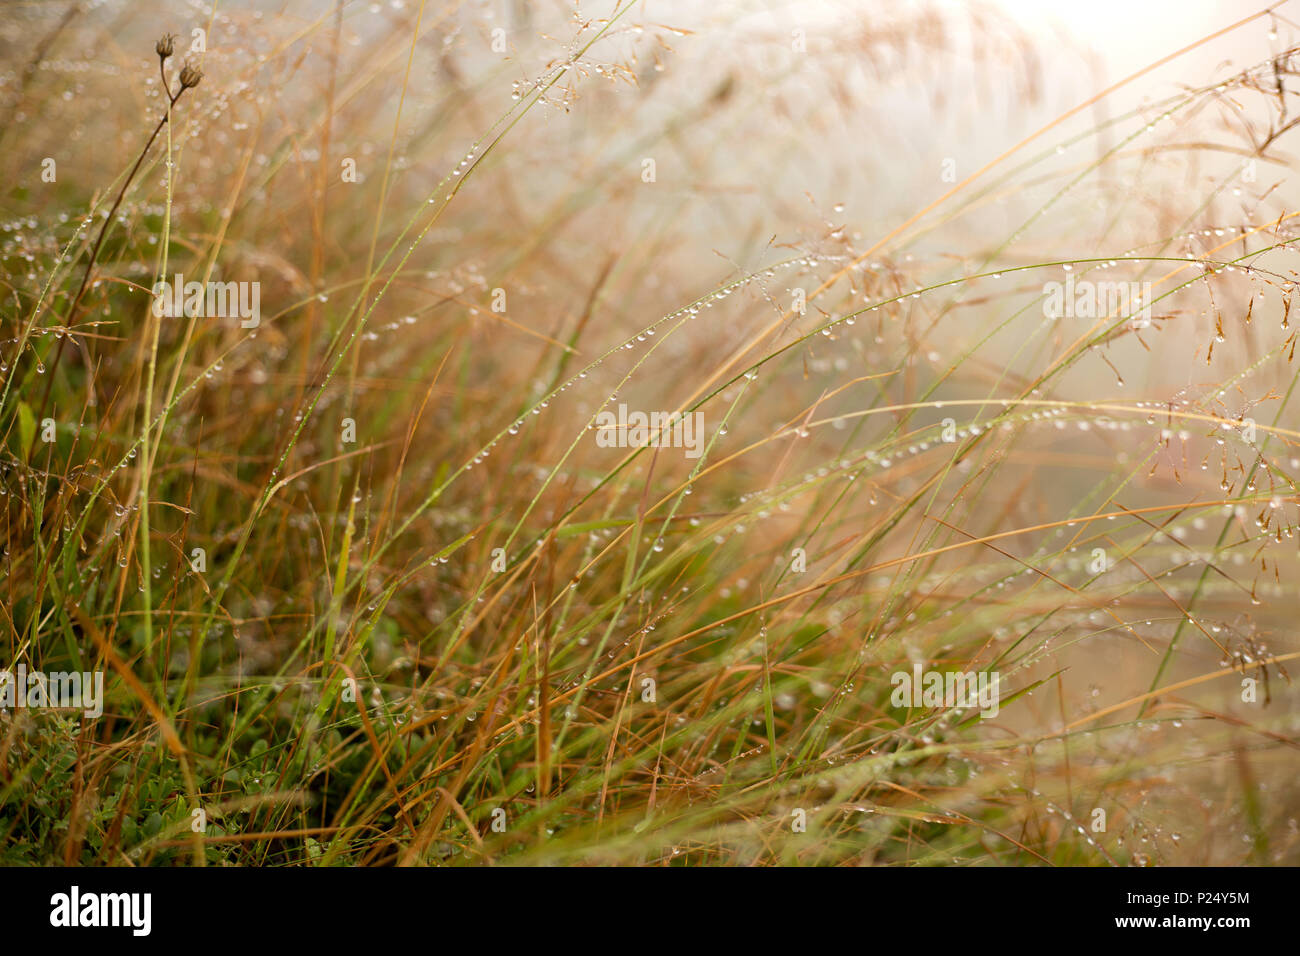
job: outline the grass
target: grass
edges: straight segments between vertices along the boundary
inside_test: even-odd
[[[104,673],[104,711],[0,709],[0,863],[85,865],[1131,865],[1300,863],[1294,630],[1300,423],[1295,401],[1295,209],[1286,181],[1295,71],[1285,4],[1247,16],[1193,45],[1200,53],[1245,36],[1257,63],[1161,86],[1147,71],[1078,96],[1036,35],[989,8],[872,9],[747,6],[673,20],[638,3],[495,6],[294,2],[275,15],[223,3],[207,22],[164,22],[162,5],[26,7],[0,37],[6,67],[0,367],[1,667]],[[190,281],[258,283],[261,317],[155,314],[151,290],[177,273]],[[605,447],[597,415],[618,408],[701,414],[703,447]],[[999,677],[998,711],[895,695],[913,669]],[[1147,288],[1080,317],[1048,314],[1046,282]],[[994,114],[1001,95],[1041,123],[970,121],[962,96]],[[176,34],[172,54],[152,53],[160,25]],[[182,62],[203,75],[180,96]]]

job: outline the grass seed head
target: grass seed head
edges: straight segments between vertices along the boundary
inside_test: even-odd
[[[203,77],[203,72],[191,63],[187,62],[183,68],[179,77],[182,89],[185,89],[198,86]]]

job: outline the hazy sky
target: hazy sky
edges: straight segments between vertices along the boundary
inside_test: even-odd
[[[1268,7],[1268,3],[1243,0],[1024,0],[996,0],[1025,25],[1060,25],[1076,42],[1088,46],[1101,57],[1113,82],[1160,58]],[[1179,58],[1158,76],[1167,80],[1178,75],[1202,76],[1229,58],[1238,68],[1258,59],[1269,46],[1270,18],[1264,17]],[[1278,38],[1270,44],[1273,50],[1281,50],[1299,34],[1285,19],[1278,19]],[[1278,7],[1279,17],[1300,22],[1300,5],[1292,1]]]

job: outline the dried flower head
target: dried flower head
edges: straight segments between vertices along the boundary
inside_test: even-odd
[[[193,87],[197,86],[203,77],[202,71],[187,61],[179,76],[182,89]]]
[[[164,61],[173,54],[175,35],[170,33],[165,35],[157,41],[155,49],[158,56]]]

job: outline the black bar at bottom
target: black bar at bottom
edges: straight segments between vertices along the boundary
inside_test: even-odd
[[[7,912],[6,942],[12,945],[40,937],[87,943],[96,938],[128,946],[245,940],[261,946],[310,940],[336,947],[398,941],[409,932],[420,934],[486,934],[482,940],[540,932],[559,941],[573,931],[590,940],[603,926],[662,941],[719,928],[731,944],[737,931],[761,942],[777,923],[801,934],[857,927],[933,932],[937,941],[963,923],[975,934],[1023,940],[1040,928],[1053,939],[1184,940],[1189,933],[1229,945],[1263,928],[1281,933],[1289,921],[1281,913],[1291,872],[1274,869],[999,869],[995,868],[783,870],[618,870],[574,868],[560,875],[500,867],[421,870],[373,869],[0,869]]]

